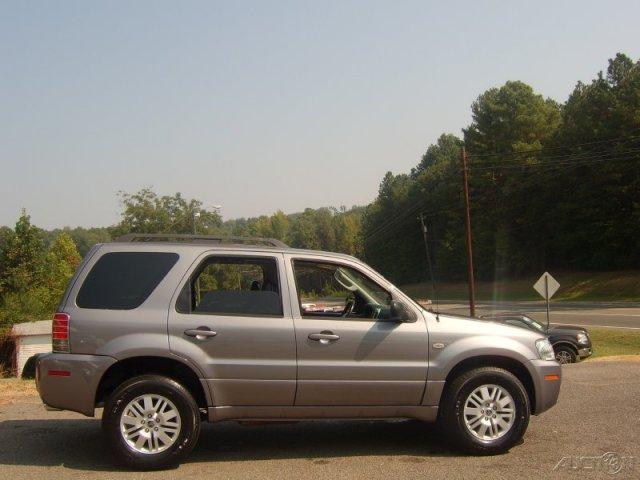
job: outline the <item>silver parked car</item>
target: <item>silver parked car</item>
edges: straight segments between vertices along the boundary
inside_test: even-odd
[[[196,445],[202,420],[285,420],[353,418],[411,418],[440,423],[454,445],[474,454],[493,454],[506,451],[523,437],[531,414],[540,414],[554,405],[559,395],[561,370],[545,335],[520,328],[468,318],[427,312],[384,278],[357,259],[343,254],[293,249],[276,240],[165,235],[130,235],[112,243],[97,245],[88,254],[71,281],[53,321],[53,353],[39,359],[36,370],[38,390],[47,408],[71,410],[93,417],[96,408],[104,407],[102,422],[105,435],[117,458],[130,467],[145,469],[162,468],[179,463]]]

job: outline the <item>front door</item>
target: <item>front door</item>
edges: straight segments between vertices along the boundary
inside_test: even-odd
[[[420,405],[425,388],[428,364],[428,338],[424,317],[411,305],[402,305],[409,314],[408,321],[392,321],[391,316],[393,295],[377,281],[372,279],[373,273],[348,260],[337,262],[330,257],[285,255],[297,341],[298,381],[295,405]]]
[[[181,287],[169,314],[169,341],[172,352],[189,359],[201,368],[212,392],[215,406],[268,405],[293,405],[296,385],[296,350],[294,329],[286,284],[283,255],[263,253],[240,254],[212,252],[201,257],[195,264]]]

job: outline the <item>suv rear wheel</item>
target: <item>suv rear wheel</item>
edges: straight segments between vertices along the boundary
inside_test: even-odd
[[[489,455],[503,453],[520,441],[528,425],[530,414],[530,407],[527,393],[521,382],[511,372],[495,367],[482,367],[465,372],[452,380],[445,391],[441,404],[440,422],[445,432],[456,446],[472,454]]]
[[[102,422],[103,429],[108,441],[118,460],[128,467],[139,469],[157,469],[169,467],[180,463],[193,448],[197,441],[200,429],[200,416],[197,404],[189,392],[179,383],[169,378],[158,375],[143,375],[129,380],[117,388],[109,397],[105,406]]]

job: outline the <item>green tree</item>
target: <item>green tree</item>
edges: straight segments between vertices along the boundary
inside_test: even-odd
[[[546,225],[530,235],[524,235],[521,227],[539,220],[545,204],[552,192],[545,189],[545,172],[539,176],[540,170],[524,170],[526,166],[540,162],[540,153],[553,139],[561,125],[560,107],[556,102],[536,93],[530,86],[518,81],[510,81],[501,87],[487,90],[472,105],[472,123],[464,132],[464,139],[470,158],[470,183],[473,200],[473,225],[478,274],[482,278],[502,277],[521,273],[538,268],[545,263],[544,243],[539,240],[548,234]],[[540,201],[531,201],[532,193]],[[499,168],[508,163],[509,168]]]
[[[562,109],[562,126],[555,140],[558,154],[594,159],[593,163],[565,169],[552,180],[552,188],[555,193],[555,201],[548,215],[554,221],[554,233],[549,244],[550,262],[567,269],[597,269],[628,268],[640,266],[640,169],[637,164],[640,160],[638,134],[640,130],[640,62],[635,62],[625,55],[619,53],[609,61],[606,73],[600,72],[589,85],[579,81]],[[564,187],[571,184],[570,190]]]
[[[523,82],[511,82],[483,93],[472,106],[472,124],[462,132],[469,157],[472,225],[476,270],[478,278],[507,278],[551,268],[573,269],[636,268],[640,266],[640,162],[638,133],[640,128],[640,64],[620,53],[610,60],[606,73],[600,73],[589,85],[579,82],[564,106],[544,98]],[[366,208],[362,228],[366,259],[395,281],[403,283],[426,279],[423,244],[416,218],[420,211],[425,215],[438,278],[462,279],[465,275],[464,237],[460,181],[460,140],[451,135],[444,135],[429,147],[409,176],[387,173],[382,180],[377,198]]]
[[[355,207],[348,211],[344,208],[337,214],[333,218],[333,228],[335,232],[335,251],[345,253],[359,257],[363,256],[362,236],[361,232],[362,226],[362,218],[364,209]]]
[[[69,281],[73,275],[81,260],[81,258],[74,242],[70,235],[66,233],[60,233],[56,238],[47,251],[44,261],[42,280],[48,291],[46,308],[52,311],[55,309],[63,294]]]
[[[540,148],[555,134],[560,124],[560,106],[554,101],[535,93],[531,86],[519,81],[509,81],[499,88],[492,88],[481,94],[472,105],[472,123],[464,131],[464,142],[471,154],[501,153],[505,154],[519,150]]]
[[[381,184],[378,197],[366,210],[362,228],[363,233],[366,259],[394,281],[405,283],[427,279],[427,267],[424,252],[424,245],[418,220],[419,213],[423,213],[429,230],[430,245],[433,251],[433,260],[440,277],[456,276],[461,267],[464,257],[460,195],[460,174],[459,161],[461,140],[452,134],[443,134],[435,144],[429,146],[410,176],[386,174]]]
[[[307,208],[303,213],[296,216],[292,221],[290,237],[291,245],[298,248],[316,249],[320,249],[320,240],[317,235],[317,230],[314,217],[314,210]]]
[[[316,230],[316,236],[318,240],[320,249],[327,251],[336,251],[336,236],[335,225],[332,212],[329,208],[321,208],[314,211],[313,220]]]
[[[23,209],[13,231],[5,232],[5,244],[2,257],[2,269],[0,273],[0,282],[2,286],[0,304],[0,333],[10,328],[12,324],[30,320],[41,319],[46,311],[46,304],[48,296],[48,290],[42,283],[43,264],[45,253],[41,230],[31,224],[29,217]]]
[[[42,261],[44,254],[44,245],[40,230],[31,224],[29,215],[23,210],[15,226],[13,233],[6,235],[6,245],[3,251],[3,268],[0,274],[0,283],[3,293],[20,292],[29,288],[37,282],[41,273]]]
[[[214,234],[219,232],[222,224],[220,215],[215,210],[205,210],[201,201],[193,199],[187,200],[179,193],[169,196],[159,196],[149,188],[145,188],[133,194],[123,192],[119,193],[123,207],[122,220],[113,228],[111,233],[114,237],[128,233],[177,233],[189,234],[195,231],[200,234]]]
[[[291,226],[291,222],[287,215],[285,215],[280,209],[274,214],[270,217],[271,227],[271,233],[273,237],[280,240],[284,242],[288,242],[289,233]]]
[[[460,138],[452,134],[442,134],[438,139],[436,143],[429,146],[416,167],[411,170],[411,175],[415,178],[422,172],[438,165],[449,164],[458,160],[460,156],[460,150],[463,143]]]
[[[272,226],[271,218],[265,215],[258,217],[253,224],[254,236],[260,237],[264,237],[269,238],[274,236]]]

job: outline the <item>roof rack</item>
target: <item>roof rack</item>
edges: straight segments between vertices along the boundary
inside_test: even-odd
[[[247,245],[262,246],[284,248],[288,248],[288,245],[281,241],[273,238],[252,237],[230,236],[197,235],[185,234],[135,234],[127,234],[119,237],[114,241],[119,242],[160,242],[164,241],[169,242],[204,243]]]

